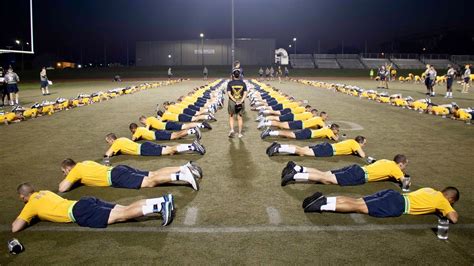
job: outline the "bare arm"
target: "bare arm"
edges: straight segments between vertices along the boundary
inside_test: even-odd
[[[361,149],[363,148],[360,148],[356,151],[357,153],[361,158],[365,158],[366,157],[365,152]]]
[[[243,95],[242,100],[238,103],[243,103],[245,100],[248,94],[248,91],[245,91]]]
[[[451,211],[453,212],[449,212],[446,216],[453,224],[457,223],[459,215],[458,214],[456,211]]]
[[[106,150],[105,156],[110,157],[112,157],[114,153],[113,149],[112,148],[111,146],[107,151]]]
[[[19,218],[16,218],[12,224],[12,232],[14,233],[22,230],[28,226],[27,222]]]
[[[70,190],[73,184],[69,181],[65,179],[61,181],[59,185],[58,191],[62,193]]]

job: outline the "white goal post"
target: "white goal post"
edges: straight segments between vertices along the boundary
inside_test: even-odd
[[[5,53],[11,53],[30,54],[34,54],[34,45],[33,26],[33,3],[32,5],[33,0],[29,0],[30,4],[29,3],[30,9],[30,36],[31,50],[14,50],[4,49],[0,49],[0,54]]]

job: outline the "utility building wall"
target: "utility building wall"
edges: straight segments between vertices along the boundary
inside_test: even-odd
[[[205,39],[203,46],[200,38],[196,40],[174,41],[137,42],[136,47],[136,66],[184,66],[215,65],[231,65],[231,39]],[[244,65],[269,65],[273,63],[274,59],[275,43],[275,39],[235,39],[235,59],[240,61]]]

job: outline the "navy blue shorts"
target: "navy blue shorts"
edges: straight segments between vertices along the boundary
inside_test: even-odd
[[[145,142],[141,144],[140,151],[140,155],[143,156],[161,156],[162,154],[162,152],[163,146],[159,145],[155,143],[149,142]]]
[[[447,81],[447,89],[451,89],[453,84],[454,78],[448,78]]]
[[[464,80],[465,83],[469,83],[470,79],[470,77],[465,77]]]
[[[49,86],[49,85],[48,81],[41,81],[40,84],[40,88],[45,88]]]
[[[155,131],[155,140],[171,140],[171,137],[172,133],[167,131],[162,130],[159,130]]]
[[[296,137],[296,139],[311,139],[312,133],[313,132],[309,129],[302,129],[304,130],[299,130],[294,132],[294,133]]]
[[[6,88],[7,93],[17,93],[19,90],[17,84],[8,84],[7,83]]]
[[[290,130],[291,129],[303,129],[303,122],[300,120],[296,120],[298,121],[290,121],[288,122]]]
[[[383,190],[371,195],[367,196],[363,198],[367,206],[370,216],[379,217],[397,217],[401,215],[405,212],[405,198],[398,192],[391,189]]]
[[[271,106],[272,110],[277,111],[279,111],[283,109],[283,105],[281,104],[276,104]]]
[[[199,111],[200,109],[201,108],[194,105],[188,105],[187,108],[192,110]]]
[[[192,116],[190,116],[185,114],[181,114],[178,116],[178,120],[181,122],[192,122]]]
[[[94,197],[83,197],[77,202],[76,202],[72,209],[72,214],[76,223],[80,226],[86,227],[97,228],[103,228],[107,227],[109,218],[111,211],[115,206],[116,204],[106,202],[101,200]]]
[[[286,108],[280,111],[280,115],[285,115],[292,112],[293,111],[289,108]]]
[[[294,121],[294,114],[290,113],[289,114],[281,115],[279,117],[279,121],[284,122]]]
[[[167,122],[165,128],[167,130],[175,131],[177,130],[181,130],[183,126],[183,124],[175,122]]]
[[[278,100],[277,102],[276,100],[272,98],[272,99],[267,101],[267,104],[270,106],[277,105],[278,104]]]
[[[337,181],[340,186],[344,186],[361,185],[366,183],[365,175],[365,171],[359,165],[355,164],[339,169],[330,171],[336,176]]]
[[[149,175],[149,171],[143,171],[124,165],[119,165],[112,168],[111,173],[111,179],[112,187],[119,188],[123,188],[138,189],[140,188],[144,178]]]
[[[196,110],[188,109],[190,108],[187,108],[183,109],[183,114],[190,115],[190,116],[194,116],[197,112]]]
[[[331,157],[334,155],[334,151],[332,145],[329,143],[325,142],[314,145],[308,147],[313,150],[315,158],[316,157]]]

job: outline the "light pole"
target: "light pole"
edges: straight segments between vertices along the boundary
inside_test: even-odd
[[[204,67],[204,33],[200,33],[201,43],[201,47],[202,63],[202,67]]]
[[[23,42],[22,42],[19,40],[14,41],[16,42],[16,44],[21,46],[22,51],[24,51],[24,47]],[[24,72],[24,55],[22,52],[22,72]]]
[[[234,20],[234,0],[231,0],[231,10],[232,16],[231,14],[232,34],[232,42],[231,46],[232,68],[234,67],[235,57],[235,41]]]
[[[297,38],[295,37],[293,38],[294,46],[294,54],[296,58],[296,44]]]

